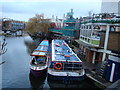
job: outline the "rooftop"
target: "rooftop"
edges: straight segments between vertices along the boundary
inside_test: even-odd
[[[52,43],[52,61],[62,61],[75,62],[82,62],[72,50],[64,40],[53,40]]]

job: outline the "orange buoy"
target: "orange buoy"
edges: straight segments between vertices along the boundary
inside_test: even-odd
[[[58,70],[62,69],[62,63],[55,63],[54,66],[55,69]]]

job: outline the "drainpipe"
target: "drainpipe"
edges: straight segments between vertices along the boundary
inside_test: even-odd
[[[95,64],[95,60],[96,52],[93,53],[92,63]]]
[[[103,53],[102,62],[105,60],[107,47],[108,45],[108,40],[109,36],[110,26],[111,25],[107,24],[107,28],[105,38],[104,45],[104,49]]]

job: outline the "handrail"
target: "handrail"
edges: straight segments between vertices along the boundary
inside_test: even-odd
[[[117,20],[113,19],[102,19],[98,20],[91,20],[85,21],[81,21],[80,24],[93,23],[105,23],[114,24],[119,23],[120,25],[120,19],[115,19]]]

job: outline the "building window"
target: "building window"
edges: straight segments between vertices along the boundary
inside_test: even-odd
[[[83,25],[82,24],[81,29],[84,29]]]
[[[86,28],[84,25],[84,30]]]
[[[90,42],[90,39],[88,39],[88,42]]]
[[[89,29],[91,29],[91,26],[89,26]]]
[[[86,26],[86,29],[88,29],[88,26]]]
[[[115,31],[115,27],[114,26],[110,26],[110,31]]]

